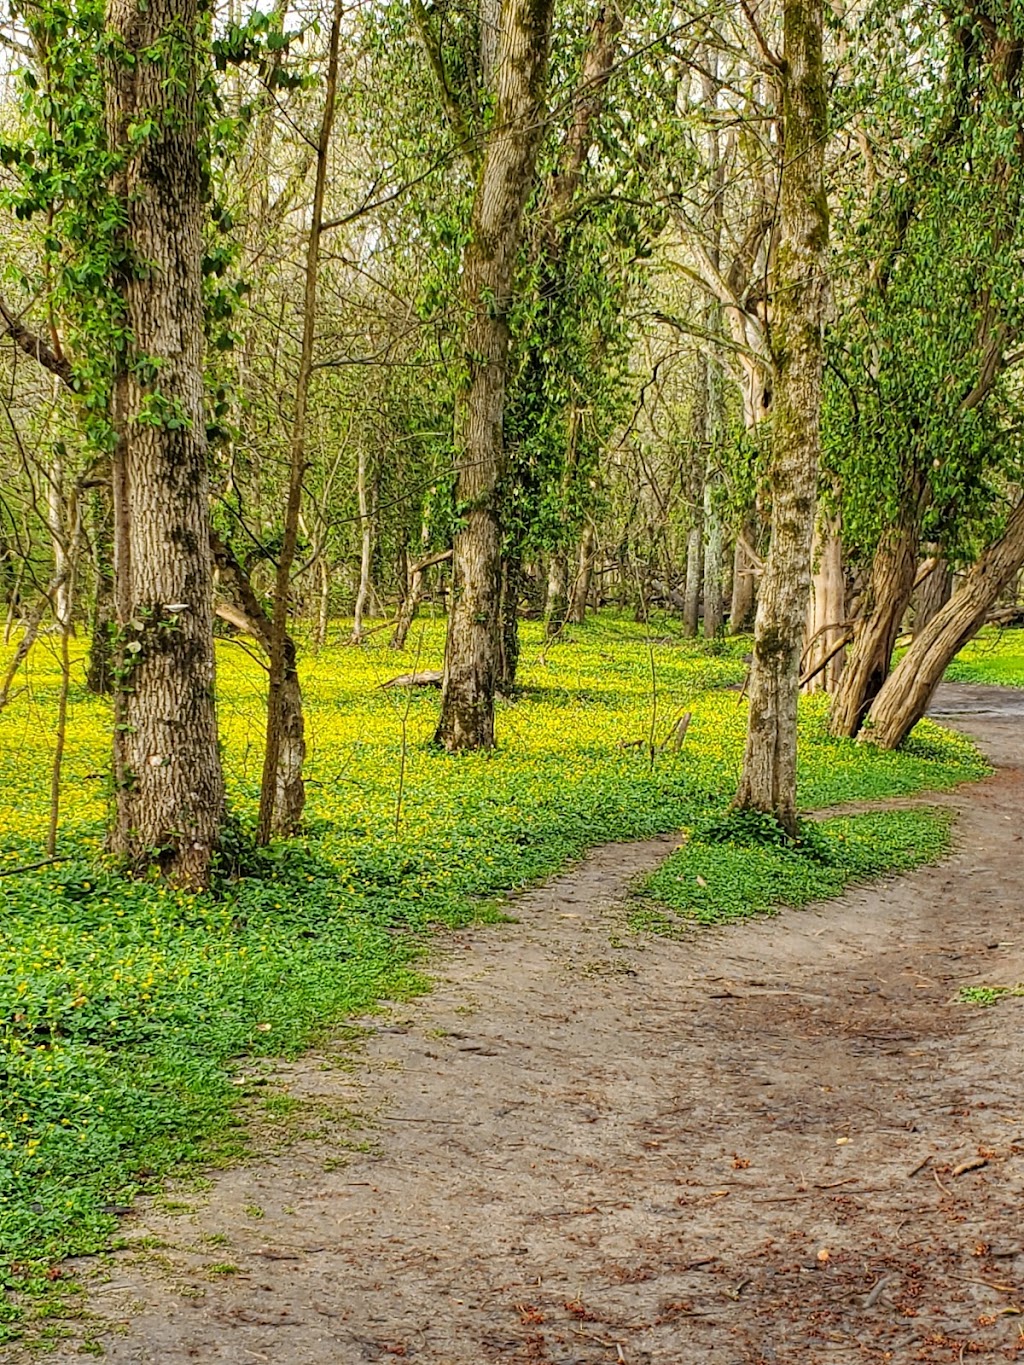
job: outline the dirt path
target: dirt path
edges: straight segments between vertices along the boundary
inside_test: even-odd
[[[675,942],[626,934],[619,898],[633,875],[657,864],[672,840],[599,850],[580,868],[515,902],[518,924],[460,934],[437,965],[436,993],[375,1021],[354,1067],[347,1045],[281,1073],[309,1133],[258,1163],[216,1174],[207,1193],[179,1195],[192,1211],[150,1205],[125,1220],[125,1235],[160,1243],[78,1268],[91,1282],[94,1314],[55,1357],[75,1360],[83,1336],[100,1341],[109,1362],[274,1362],[278,1365],[404,1360],[440,1365],[538,1361],[580,1365],[814,1365],[818,1362],[1024,1360],[1024,998],[979,1010],[954,1003],[962,984],[1024,981],[1021,881],[1024,870],[1024,692],[945,687],[935,709],[976,737],[1000,768],[994,777],[945,799],[960,811],[956,853],[939,865],[811,909]]]

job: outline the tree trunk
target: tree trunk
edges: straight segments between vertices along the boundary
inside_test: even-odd
[[[371,578],[373,545],[373,526],[367,477],[367,456],[364,444],[360,443],[357,461],[357,493],[361,532],[360,579],[354,609],[354,621],[350,644],[361,644],[363,615],[372,596]]]
[[[303,307],[303,324],[290,449],[288,491],[282,544],[277,566],[270,647],[266,741],[261,787],[257,840],[263,846],[274,836],[289,836],[299,829],[305,804],[305,789],[302,776],[305,748],[301,699],[297,710],[292,704],[299,691],[295,645],[287,629],[292,573],[298,538],[303,478],[306,466],[306,431],[309,392],[312,375],[319,272],[320,244],[328,167],[328,154],[335,111],[339,47],[343,0],[334,0],[328,47],[325,99],[317,146],[313,201],[307,244]]]
[[[286,830],[296,808],[301,813],[304,802],[302,772],[305,755],[303,698],[296,665],[297,655],[295,642],[290,634],[286,634],[284,650],[285,667],[280,696],[281,731],[278,748],[273,819],[273,829]],[[211,549],[223,592],[240,611],[247,628],[270,658],[273,646],[274,627],[244,568],[227,544],[215,532],[211,532]]]
[[[199,150],[198,57],[203,47],[197,0],[107,0],[106,110],[109,144],[122,157],[111,184],[124,216],[123,241],[127,263],[118,284],[130,339],[116,379],[113,412],[117,441],[112,467],[115,496],[115,570],[117,615],[122,647],[115,707],[116,818],[110,841],[113,851],[139,870],[155,865],[177,886],[205,886],[224,813],[224,790],[217,742],[212,625],[212,572],[208,527],[208,486],[203,387],[202,245],[204,173]],[[148,136],[138,137],[139,125],[152,127]]]
[[[912,593],[916,574],[921,510],[919,494],[903,504],[900,520],[883,534],[873,560],[867,609],[854,624],[854,638],[830,708],[829,729],[834,736],[854,737],[888,674],[893,651]]]
[[[1024,562],[1024,500],[1016,506],[1001,537],[987,548],[953,595],[916,635],[909,649],[876,696],[862,732],[862,739],[890,750],[901,743],[923,715],[949,663],[985,621],[991,607]]]
[[[315,641],[315,647],[318,652],[326,647],[329,629],[330,607],[330,590],[331,586],[330,575],[326,554],[322,552],[318,561],[318,566],[320,581],[318,599],[318,611]]]
[[[704,495],[703,599],[704,603],[703,631],[706,639],[713,639],[720,633],[723,622],[723,533],[720,515],[714,504],[713,478],[709,478],[705,484]]]
[[[830,520],[816,528],[812,557],[813,573],[806,631],[806,644],[801,663],[801,673],[816,672],[804,689],[808,692],[834,692],[843,668],[842,651],[832,653],[846,632],[845,615],[845,586],[842,563],[842,546],[837,524]]]
[[[503,7],[495,81],[495,114],[477,184],[468,244],[463,257],[461,305],[469,319],[464,346],[466,378],[458,395],[455,424],[456,502],[465,511],[454,541],[453,596],[447,632],[441,715],[435,739],[450,752],[494,746],[494,698],[502,651],[500,487],[505,464],[502,426],[508,373],[509,310],[524,207],[533,181],[543,118],[553,0],[507,0]]]
[[[771,544],[760,589],[756,623],[746,748],[736,806],[771,813],[792,836],[796,833],[796,765],[799,664],[810,585],[810,561],[820,443],[820,407],[823,354],[822,334],[827,292],[828,207],[823,185],[823,154],[827,122],[826,95],[822,59],[822,0],[784,0],[783,154],[772,336],[774,392],[769,480],[772,503]]]
[[[92,499],[92,540],[94,555],[94,592],[90,625],[90,641],[86,674],[86,686],[94,695],[109,695],[114,689],[114,589],[109,498],[105,491],[96,493]]]
[[[515,689],[520,651],[518,611],[524,576],[520,557],[517,552],[505,557],[502,564],[500,602],[501,639],[497,683],[497,690],[504,695],[510,695]]]
[[[568,559],[566,551],[562,548],[553,550],[549,557],[546,600],[544,617],[545,637],[550,640],[560,635],[565,623],[568,609]]]
[[[756,600],[756,564],[747,547],[753,542],[753,523],[744,521],[734,549],[732,591],[731,596],[729,634],[734,635],[746,633],[751,626]]]
[[[931,547],[935,555],[935,565],[920,584],[914,596],[913,611],[913,627],[915,636],[920,633],[950,599],[953,589],[953,573],[948,563],[935,546]]]
[[[688,534],[683,616],[683,634],[688,637],[696,636],[699,622],[702,584],[703,578],[703,533],[701,508],[701,518]]]
[[[566,619],[570,624],[580,625],[584,622],[589,601],[597,542],[596,532],[592,523],[588,523],[583,533],[579,547],[577,572],[572,584]]]

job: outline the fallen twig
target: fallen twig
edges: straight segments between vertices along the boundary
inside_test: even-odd
[[[911,1169],[907,1174],[907,1178],[912,1178],[922,1171],[927,1164],[932,1160],[932,1154],[928,1154]]]
[[[951,1175],[954,1178],[974,1170],[980,1169],[988,1165],[987,1158],[977,1157],[964,1161],[952,1170]]]

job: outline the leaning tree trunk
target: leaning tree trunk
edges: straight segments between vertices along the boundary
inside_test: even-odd
[[[857,734],[865,716],[888,675],[892,656],[906,610],[911,600],[916,573],[920,522],[920,499],[915,492],[904,504],[899,521],[884,533],[872,563],[868,610],[854,623],[854,638],[830,708],[829,728],[832,735],[851,738]]]
[[[441,715],[435,739],[451,752],[494,746],[494,698],[502,651],[500,489],[505,462],[502,427],[508,374],[509,310],[524,207],[533,181],[543,118],[553,0],[507,0],[503,8],[496,70],[494,120],[483,158],[474,201],[469,240],[463,259],[461,298],[463,313],[469,317],[464,344],[465,380],[457,399],[455,426],[457,504],[466,510],[454,542],[452,603],[447,632]]]
[[[111,186],[123,213],[124,268],[118,283],[129,341],[116,381],[113,411],[117,442],[112,464],[116,606],[121,645],[115,709],[114,762],[116,817],[110,840],[113,851],[139,870],[156,865],[173,883],[188,888],[205,886],[223,818],[224,792],[216,732],[212,622],[212,571],[208,526],[208,485],[203,388],[202,226],[205,175],[199,145],[198,83],[202,20],[196,0],[107,0],[106,112],[109,144],[119,159]]]
[[[783,155],[772,343],[775,378],[769,479],[772,503],[771,543],[759,592],[746,747],[736,806],[771,813],[792,836],[796,831],[796,755],[799,666],[810,581],[810,562],[820,444],[820,405],[823,356],[822,332],[827,292],[828,207],[823,185],[823,155],[827,118],[822,53],[822,0],[784,0]]]
[[[874,700],[862,732],[862,739],[889,750],[901,743],[924,714],[934,692],[950,662],[985,621],[991,607],[1024,562],[1024,501],[1017,504],[1001,537],[987,548],[954,594],[919,633]]]
[[[837,647],[846,634],[845,611],[845,585],[843,573],[841,540],[836,522],[828,519],[816,529],[812,559],[814,564],[806,631],[806,644],[801,663],[801,673],[812,674],[804,690],[810,692],[833,692],[841,675],[843,666],[842,649]]]

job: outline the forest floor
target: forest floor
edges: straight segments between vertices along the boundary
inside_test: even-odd
[[[123,1219],[123,1250],[71,1264],[86,1301],[51,1360],[101,1354],[112,1363],[421,1361],[425,1365],[485,1365],[490,1361],[604,1365],[815,1365],[819,1362],[1024,1360],[1024,998],[1005,997],[992,1009],[961,1002],[960,990],[1024,982],[1024,691],[946,684],[932,713],[972,735],[997,769],[988,779],[924,801],[957,811],[954,852],[940,863],[800,911],[666,938],[627,929],[629,887],[673,848],[673,838],[599,848],[577,868],[509,902],[513,922],[450,934],[433,957],[434,992],[339,1030],[336,1045],[248,1078],[273,1098],[262,1158],[142,1202]]]

